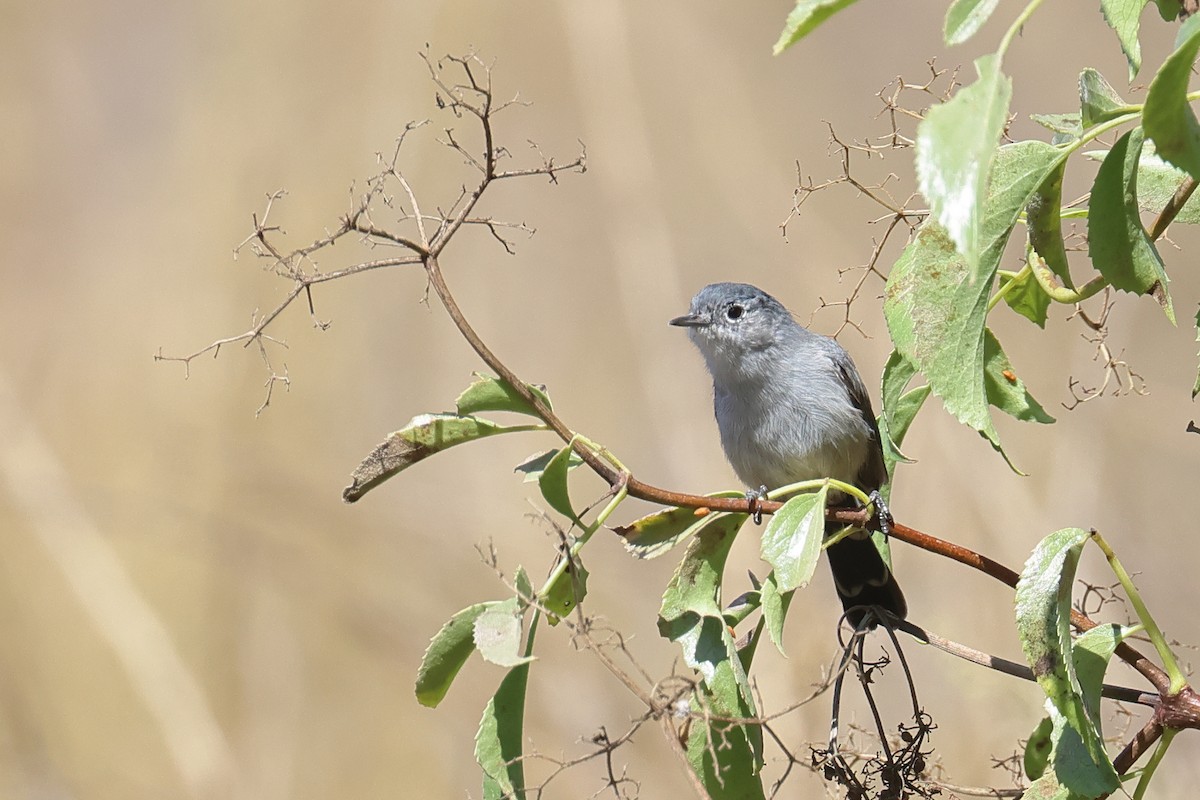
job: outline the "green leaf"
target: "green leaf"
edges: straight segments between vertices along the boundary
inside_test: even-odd
[[[561,449],[547,464],[539,478],[539,487],[543,496],[551,507],[563,515],[577,522],[578,517],[571,504],[569,495],[568,480],[572,448],[568,446]]]
[[[1155,0],[1156,5],[1163,20],[1169,22],[1175,21],[1183,13],[1183,6],[1181,0]]]
[[[1046,706],[1052,722],[1052,743],[1051,764],[1053,773],[1060,784],[1071,791],[1070,798],[1093,798],[1113,792],[1119,785],[1120,781],[1107,755],[1101,749],[1096,757],[1092,755],[1080,734],[1051,703]]]
[[[542,430],[542,425],[527,425],[505,426],[480,418],[453,414],[424,414],[414,418],[402,429],[391,434],[366,457],[352,474],[351,484],[343,490],[343,500],[348,503],[355,502],[368,492],[401,471],[426,458],[456,445],[504,433]]]
[[[712,512],[701,513],[696,509],[680,507],[656,512],[639,519],[629,525],[615,528],[614,532],[624,538],[626,549],[639,558],[648,559],[657,557],[665,553],[712,521]],[[706,495],[712,497],[744,497],[743,492],[725,491]]]
[[[1075,288],[1070,272],[1069,262],[1062,234],[1061,206],[1062,202],[1062,184],[1067,162],[1062,159],[1047,175],[1026,203],[1026,219],[1028,235],[1028,246],[1034,250],[1067,288]],[[1042,321],[1039,325],[1044,327],[1045,316],[1044,311],[1039,315]],[[1043,301],[1033,301],[1035,305]]]
[[[1191,396],[1194,402],[1197,395],[1200,394],[1200,370],[1198,370],[1197,378],[1192,390]],[[1198,310],[1196,318],[1197,340],[1200,343],[1200,310]]]
[[[1044,127],[1067,140],[1074,140],[1080,138],[1082,134],[1082,125],[1080,113],[1069,113],[1067,114],[1034,114],[1030,116],[1031,120]]]
[[[1107,667],[1118,645],[1134,632],[1135,628],[1112,624],[1103,624],[1086,631],[1076,639],[1072,647],[1072,655],[1085,709],[1098,733],[1102,732],[1101,701],[1103,682]]]
[[[1071,646],[1070,629],[1071,588],[1082,547],[1089,537],[1088,532],[1076,527],[1055,532],[1041,541],[1026,563],[1017,586],[1016,609],[1018,633],[1023,649],[1037,679],[1050,701],[1051,715],[1060,714],[1079,740],[1077,748],[1067,733],[1055,736],[1055,761],[1058,778],[1075,790],[1101,784],[1109,787],[1100,791],[1112,791],[1118,784],[1111,762],[1103,748],[1103,742],[1084,705]],[[1068,766],[1065,772],[1059,766]]]
[[[1159,214],[1184,182],[1192,180],[1188,174],[1174,167],[1157,155],[1153,142],[1146,140],[1143,145],[1137,176],[1137,189],[1138,205],[1141,210]],[[1194,193],[1177,213],[1174,222],[1185,224],[1200,224],[1200,193]],[[1107,150],[1086,151],[1083,156],[1098,162],[1104,161],[1111,151]]]
[[[955,45],[965,42],[975,34],[989,18],[998,4],[998,0],[953,0],[946,14],[944,26],[944,38],[947,45]]]
[[[772,642],[777,648],[781,655],[785,655],[782,635],[787,613],[795,590],[781,592],[775,578],[774,573],[768,575],[761,589],[761,607],[766,630]]]
[[[988,402],[1002,411],[1021,421],[1049,424],[1055,421],[1028,392],[1022,380],[1016,375],[1011,364],[991,330],[985,328],[984,349],[984,367],[986,391]]]
[[[1053,725],[1050,717],[1044,717],[1031,735],[1025,746],[1023,764],[1026,777],[1031,780],[1036,780],[1043,775],[1048,764],[1052,749],[1052,735]]]
[[[1130,82],[1137,75],[1141,65],[1141,53],[1138,37],[1141,14],[1147,0],[1101,0],[1101,6],[1105,20],[1116,34],[1128,62]]]
[[[1089,67],[1081,73],[1079,81],[1079,91],[1081,107],[1081,120],[1083,128],[1088,128],[1129,112],[1130,108],[1111,85],[1098,71]]]
[[[475,756],[483,771],[483,797],[487,800],[522,800],[525,796],[525,781],[523,768],[522,753],[524,707],[528,680],[529,664],[525,663],[510,670],[502,681],[496,693],[486,706],[476,737]],[[531,628],[529,645],[531,649],[536,628]]]
[[[1001,290],[1010,283],[1017,284],[1012,288],[1007,290],[1004,296],[1005,303],[1016,312],[1044,329],[1051,300],[1031,273],[1025,273],[1015,278],[1000,274]]]
[[[548,621],[552,626],[572,611],[586,596],[589,573],[577,554],[544,592],[539,600],[548,613]]]
[[[932,390],[927,384],[906,392],[905,389],[916,373],[916,366],[897,351],[893,351],[884,369],[882,381],[882,409],[877,421],[880,432],[883,452],[890,483],[884,488],[889,494],[891,480],[897,463],[914,463],[900,449],[909,428]]]
[[[706,519],[689,544],[664,594],[659,619],[666,621],[675,620],[686,614],[709,615],[719,619],[721,615],[720,593],[724,564],[738,531],[749,515],[732,513],[712,516]]]
[[[515,596],[506,600],[491,604],[475,619],[473,629],[474,643],[484,659],[499,666],[512,667],[531,661],[532,657],[521,656],[522,634],[520,600]]]
[[[458,673],[475,648],[473,633],[476,619],[488,608],[495,605],[495,600],[470,606],[456,613],[434,636],[424,654],[417,676],[415,694],[420,703],[428,707],[436,707],[445,696]]]
[[[785,23],[785,27],[773,49],[774,55],[778,55],[804,37],[833,15],[852,4],[856,0],[797,0]]]
[[[978,273],[972,273],[990,281],[1003,255],[1006,246],[1020,215],[1064,166],[1069,152],[1041,141],[1027,140],[1004,145],[997,150],[984,209],[983,228],[983,257]]]
[[[1060,784],[1053,772],[1049,772],[1032,782],[1021,796],[1021,800],[1078,800],[1077,796],[1068,789]]]
[[[690,728],[686,751],[689,764],[699,778],[711,800],[765,800],[757,752],[761,750],[761,729],[755,725],[739,725],[712,718],[721,715],[730,715],[729,711],[722,711],[719,704],[710,700],[703,705],[708,706],[708,714],[694,719]],[[743,712],[735,712],[732,716],[744,716]]]
[[[560,449],[551,449],[531,456],[514,468],[514,472],[520,472],[524,474],[523,481],[527,483],[540,480],[541,476],[552,459],[561,452]],[[585,463],[575,451],[571,450],[568,459],[568,470],[572,470]]]
[[[1154,141],[1159,156],[1200,180],[1200,126],[1186,96],[1193,64],[1200,49],[1200,15],[1193,15],[1178,30],[1175,51],[1167,59],[1151,83],[1143,110],[1143,123],[1146,135]]]
[[[485,411],[509,411],[538,417],[537,411],[508,384],[498,378],[480,373],[473,373],[477,379],[456,400],[457,414],[462,415],[470,415]],[[548,410],[552,408],[550,400],[543,387],[530,384],[525,384],[531,393],[541,400]]]
[[[761,558],[773,567],[773,579],[779,591],[785,593],[807,585],[815,571],[820,554],[825,528],[825,510],[828,486],[824,486],[816,492],[799,494],[791,498],[771,517],[761,538]]]
[[[1142,150],[1143,133],[1138,127],[1121,137],[1105,159],[1097,173],[1091,194],[1088,222],[1089,254],[1096,269],[1117,289],[1138,294],[1150,294],[1158,301],[1173,324],[1176,320],[1167,288],[1168,278],[1157,250],[1140,220],[1137,198],[1138,164]]]
[[[932,216],[946,231],[965,260],[973,276],[978,273],[983,245],[982,221],[989,174],[1000,136],[1005,127],[1011,93],[1011,82],[1000,70],[1000,59],[994,54],[979,58],[975,64],[979,76],[976,82],[959,90],[951,100],[930,109],[918,128],[916,148],[916,164],[921,192],[929,201]]]

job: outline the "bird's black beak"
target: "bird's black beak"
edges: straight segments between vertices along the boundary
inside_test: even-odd
[[[686,327],[703,327],[710,324],[710,320],[701,315],[692,313],[671,319],[668,323],[673,326]]]

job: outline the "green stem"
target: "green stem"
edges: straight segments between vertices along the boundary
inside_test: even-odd
[[[623,483],[610,501],[601,511],[593,522],[584,529],[572,544],[567,554],[561,557],[537,594],[539,598],[545,597],[553,585],[562,575],[578,555],[582,548],[592,536],[627,497],[627,486]]]
[[[1055,302],[1066,304],[1073,304],[1081,302],[1095,295],[1109,283],[1102,275],[1097,275],[1080,288],[1072,289],[1059,284],[1057,278],[1047,265],[1043,258],[1030,248],[1027,258],[1027,267],[1032,269],[1033,276],[1045,293]]]
[[[1160,739],[1154,751],[1139,777],[1138,783],[1133,795],[1133,800],[1142,800],[1151,778],[1169,746],[1173,738],[1178,731],[1170,728],[1164,728]]]
[[[1169,695],[1175,695],[1188,685],[1186,677],[1180,668],[1160,629],[1147,608],[1131,578],[1110,546],[1099,532],[1093,531],[1091,535],[1092,540],[1101,548],[1120,583],[1159,656],[1170,679]]]
[[[987,311],[989,312],[1016,286],[1024,281],[1033,272],[1031,267],[1027,262],[1026,266],[1016,273],[1000,270],[997,273],[1002,277],[1007,278],[1007,282],[992,295],[988,302]]]
[[[997,56],[1002,60],[1011,42],[1020,31],[1023,26],[1041,4],[1043,0],[1032,0],[1015,20],[1004,36],[997,50]]]
[[[870,497],[857,487],[847,483],[831,478],[823,478],[790,484],[771,491],[767,494],[767,498],[774,500],[787,497],[802,492],[816,490],[826,485],[832,488],[854,497],[864,506],[872,505]]]

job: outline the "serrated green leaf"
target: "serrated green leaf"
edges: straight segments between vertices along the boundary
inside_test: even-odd
[[[1058,782],[1053,772],[1048,772],[1030,784],[1021,796],[1021,800],[1077,800],[1076,796]]]
[[[519,610],[523,612],[528,606],[530,601],[533,597],[533,587],[527,572],[523,566],[518,566],[515,576],[514,582],[519,606]]]
[[[476,737],[475,757],[483,772],[483,795],[486,800],[522,800],[526,797],[522,753],[524,709],[529,669],[529,663],[524,663],[510,670],[485,708]],[[536,632],[536,625],[531,628],[528,647],[531,648]]]
[[[877,421],[889,480],[883,491],[890,495],[891,480],[897,463],[913,463],[913,459],[905,455],[900,448],[909,428],[932,390],[927,384],[908,391],[904,391],[916,373],[916,367],[898,351],[893,351],[884,369],[882,380],[882,409]]]
[[[563,515],[577,522],[578,517],[571,504],[569,494],[568,479],[570,468],[571,447],[567,446],[559,450],[557,454],[548,462],[538,480],[541,493],[551,507]]]
[[[976,82],[959,90],[952,99],[931,109],[917,128],[916,163],[921,192],[929,202],[932,216],[944,229],[966,261],[972,276],[978,276],[982,251],[984,206],[991,168],[1000,136],[1005,127],[1011,93],[1011,80],[1000,71],[1000,59],[993,53],[974,62],[978,73]]]
[[[1131,82],[1141,68],[1141,52],[1138,37],[1141,14],[1147,0],[1101,0],[1101,6],[1105,20],[1116,34],[1128,62],[1129,70],[1129,78]]]
[[[1168,162],[1200,179],[1200,127],[1187,99],[1187,92],[1193,64],[1200,49],[1200,15],[1194,15],[1184,22],[1178,32],[1175,51],[1167,59],[1151,83],[1143,110],[1143,123],[1147,136],[1154,141],[1158,154]]]
[[[523,482],[527,483],[539,481],[548,463],[561,451],[558,449],[551,449],[531,456],[514,468],[514,472],[519,472],[524,474]],[[568,470],[573,470],[586,462],[572,449],[568,458]]]
[[[783,645],[783,628],[791,601],[795,590],[781,592],[773,574],[768,575],[761,589],[761,607],[766,630],[770,639],[782,656],[786,655]]]
[[[806,585],[811,579],[820,555],[825,528],[825,510],[828,488],[824,486],[816,492],[799,494],[791,498],[771,517],[761,538],[761,558],[773,567],[773,578],[780,592],[788,592]]]
[[[1011,364],[991,330],[985,328],[984,347],[984,368],[987,402],[1020,421],[1048,424],[1055,421],[1029,393],[1021,379],[1016,375]]]
[[[351,484],[343,490],[343,500],[348,503],[355,502],[368,492],[401,471],[426,458],[456,445],[504,433],[540,430],[542,425],[525,425],[503,426],[482,418],[452,414],[424,414],[414,418],[402,429],[391,434],[364,459],[352,474]]]
[[[1026,743],[1023,760],[1024,773],[1028,779],[1035,780],[1041,777],[1044,773],[1049,761],[1052,749],[1052,733],[1053,727],[1051,718],[1048,716],[1043,718]]]
[[[1055,760],[1057,776],[1074,790],[1093,781],[1111,783],[1110,791],[1116,788],[1116,777],[1100,736],[1084,705],[1071,647],[1070,630],[1071,587],[1082,548],[1090,536],[1088,532],[1076,527],[1055,532],[1041,541],[1025,565],[1016,590],[1016,613],[1018,633],[1024,652],[1038,682],[1050,701],[1051,716],[1061,715],[1079,740],[1086,765],[1077,763],[1079,751],[1071,742],[1069,735],[1055,735]],[[1065,774],[1059,769],[1060,763],[1071,766]]]
[[[536,410],[510,386],[498,378],[480,373],[474,373],[477,380],[468,387],[456,400],[457,414],[462,415],[471,415],[486,411],[507,411],[537,416]],[[547,409],[552,409],[550,400],[543,387],[527,384],[528,388],[534,396],[541,400]]]
[[[532,657],[521,656],[522,634],[520,602],[516,596],[506,600],[491,604],[475,619],[473,629],[474,642],[484,660],[505,667],[512,667],[531,661]]]
[[[710,800],[766,800],[756,750],[761,750],[761,729],[757,726],[743,726],[720,721],[711,717],[718,715],[715,703],[708,716],[694,719],[690,728],[686,751],[689,764],[702,783]]]
[[[852,4],[856,0],[797,0],[794,8],[789,14],[782,32],[773,49],[774,55],[778,55],[804,37],[833,15]]]
[[[497,601],[491,601],[470,606],[456,613],[433,637],[422,659],[416,680],[415,693],[419,702],[428,707],[436,707],[445,696],[458,673],[475,649],[474,634],[474,621]]]
[[[1000,274],[1001,291],[1010,283],[1017,284],[1004,293],[1004,302],[1017,313],[1042,328],[1045,327],[1051,300],[1031,273],[1026,273],[1015,278]]]
[[[1082,124],[1080,115],[1076,113],[1069,113],[1065,114],[1034,114],[1029,116],[1031,120],[1058,135],[1065,137],[1069,140],[1079,139],[1082,134]]]
[[[1171,165],[1158,156],[1151,141],[1145,140],[1138,166],[1137,188],[1138,206],[1143,211],[1160,213],[1185,181],[1192,180],[1188,174]],[[1186,224],[1200,224],[1200,193],[1194,193],[1177,213],[1172,222]],[[1096,150],[1083,153],[1086,158],[1102,163],[1111,151]]]
[[[1070,604],[1071,588],[1080,553],[1089,536],[1087,531],[1077,528],[1066,528],[1049,535],[1039,543],[1024,566],[1016,592],[1016,616],[1019,636],[1027,659],[1039,684],[1060,711],[1069,716],[1083,706],[1072,704],[1078,700],[1076,676],[1070,654]]]
[[[953,0],[947,12],[944,25],[944,39],[947,45],[955,45],[965,42],[975,34],[989,18],[998,4],[998,0]]]
[[[1105,159],[1097,173],[1090,198],[1088,224],[1089,254],[1093,264],[1114,288],[1137,294],[1149,294],[1157,300],[1173,324],[1175,319],[1171,301],[1167,288],[1168,279],[1161,257],[1141,222],[1138,206],[1137,186],[1138,164],[1142,150],[1143,134],[1141,128],[1136,128],[1120,138]]]
[[[643,517],[628,525],[615,528],[614,532],[624,539],[626,549],[638,558],[651,559],[662,555],[699,530],[711,520],[712,512],[698,513],[697,509],[679,507],[666,509]],[[706,495],[710,497],[744,497],[743,492],[725,491]]]
[[[586,596],[589,573],[577,554],[571,560],[569,564],[554,580],[539,599],[542,605],[547,611],[549,624],[554,625],[572,611]]]
[[[1094,798],[1111,792],[1118,788],[1120,781],[1107,755],[1100,749],[1097,755],[1092,755],[1080,734],[1052,704],[1047,701],[1047,709],[1052,722],[1052,750],[1050,763],[1053,773],[1060,784],[1070,790],[1072,798]]]
[[[1082,72],[1079,79],[1079,92],[1081,107],[1081,124],[1085,129],[1130,112],[1130,108],[1106,79],[1096,70],[1089,67]]]

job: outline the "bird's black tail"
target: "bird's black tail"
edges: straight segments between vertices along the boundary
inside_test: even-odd
[[[866,531],[856,531],[827,549],[836,589],[847,613],[848,622],[857,627],[866,615],[866,607],[879,606],[902,619],[906,616],[907,606],[903,593]],[[833,525],[827,533],[839,531],[841,526]]]

